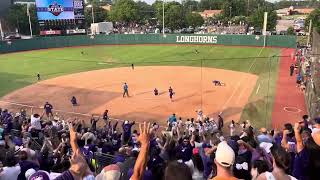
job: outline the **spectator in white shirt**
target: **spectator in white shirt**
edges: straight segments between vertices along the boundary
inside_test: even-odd
[[[41,128],[40,115],[39,114],[35,114],[31,116],[31,126],[32,128],[37,130],[41,130]]]

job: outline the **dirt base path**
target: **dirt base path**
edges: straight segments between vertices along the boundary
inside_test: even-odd
[[[9,94],[2,98],[2,100],[37,106],[41,106],[47,101],[53,104],[54,108],[72,112],[83,113],[93,113],[102,114],[105,109],[109,109],[110,116],[114,118],[125,119],[140,121],[155,121],[163,125],[171,113],[176,113],[178,117],[189,118],[196,116],[196,110],[202,108],[205,115],[212,117],[218,115],[223,109],[223,116],[227,119],[239,120],[243,109],[256,83],[258,77],[251,74],[219,69],[177,66],[150,66],[146,67],[137,67],[133,70],[130,68],[116,68],[99,70],[80,73],[63,76],[47,80],[21,89]],[[130,98],[122,98],[122,87],[124,82],[128,82]],[[70,101],[71,96],[76,96],[80,105],[72,108]],[[170,85],[173,89],[175,93],[172,103],[169,98],[168,89]],[[212,80],[221,80],[226,86],[214,86]],[[155,87],[160,91],[160,96],[154,96],[153,91]],[[239,84],[239,80],[246,78],[246,83]]]
[[[290,56],[288,57],[282,57],[280,60],[280,64],[278,78],[276,88],[275,98],[272,116],[272,124],[273,128],[283,128],[284,123],[293,123],[302,120],[302,116],[306,113],[306,109],[304,95],[302,91],[296,86],[296,73],[294,76],[290,76],[289,71],[290,66],[293,62],[290,57],[294,53],[294,49],[283,49],[281,56]]]

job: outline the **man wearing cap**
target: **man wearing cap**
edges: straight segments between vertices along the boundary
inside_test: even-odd
[[[232,171],[232,167],[234,163],[235,159],[235,154],[232,148],[228,145],[226,141],[222,141],[222,142],[218,144],[217,149],[215,155],[215,160],[214,160],[217,167],[217,175],[211,180],[236,180],[236,179],[233,175]]]
[[[259,143],[264,142],[268,143],[272,143],[273,141],[272,137],[269,135],[268,134],[267,129],[265,128],[261,128],[260,131],[261,134],[257,136],[257,139]]]

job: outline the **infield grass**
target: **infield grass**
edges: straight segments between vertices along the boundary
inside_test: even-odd
[[[16,89],[21,88],[36,82],[36,75],[39,71],[43,80],[67,74],[92,70],[116,67],[129,66],[133,63],[137,66],[175,65],[184,66],[212,67],[256,74],[259,76],[256,86],[242,114],[241,120],[249,119],[256,127],[265,126],[270,127],[271,119],[271,115],[274,98],[275,82],[277,78],[279,59],[268,57],[280,55],[280,49],[253,47],[238,47],[216,46],[189,46],[185,45],[155,46],[99,46],[72,48],[66,48],[24,52],[0,55],[0,82],[1,86],[0,91],[0,97]],[[200,53],[195,53],[196,48]],[[269,94],[269,99],[266,95]]]

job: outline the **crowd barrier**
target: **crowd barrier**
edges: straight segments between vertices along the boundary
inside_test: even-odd
[[[296,48],[296,36],[271,36],[241,35],[225,35],[203,34],[168,34],[164,36],[161,34],[112,34],[110,35],[97,35],[93,36],[85,35],[63,36],[41,37],[36,37],[32,39],[22,40],[0,41],[0,53],[5,53],[22,51],[55,48],[77,46],[102,45],[117,45],[140,44],[200,44],[207,45],[211,44],[216,45],[241,46],[264,46],[264,44],[269,47]]]

